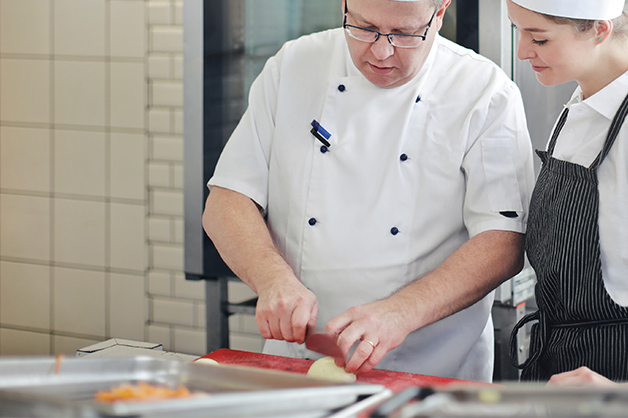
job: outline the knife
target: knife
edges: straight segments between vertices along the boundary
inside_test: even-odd
[[[337,335],[326,331],[318,326],[312,326],[308,325],[306,331],[305,344],[306,348],[312,351],[339,359],[344,360],[344,356],[337,344]]]

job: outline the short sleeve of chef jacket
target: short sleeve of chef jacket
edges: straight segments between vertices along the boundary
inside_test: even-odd
[[[477,138],[473,141],[463,162],[462,168],[467,178],[467,187],[464,208],[465,223],[471,237],[487,230],[506,230],[525,233],[526,229],[530,196],[532,192],[535,178],[532,157],[532,147],[528,131],[520,92],[514,83],[508,82],[490,98],[486,113],[473,114],[469,117],[478,117],[483,120],[477,122],[479,129]]]
[[[425,98],[434,102],[433,107],[444,110],[428,116],[437,120],[431,135],[443,143],[436,156],[452,166],[442,165],[445,175],[457,175],[463,187],[457,193],[455,202],[448,202],[447,187],[440,191],[430,190],[428,195],[441,210],[460,210],[462,221],[470,237],[488,230],[505,230],[525,233],[528,204],[534,180],[531,146],[521,96],[517,87],[495,64],[471,51],[438,37],[431,55],[428,84],[433,92]],[[269,169],[272,152],[277,108],[286,105],[292,96],[326,94],[330,80],[312,80],[308,84],[298,68],[292,70],[295,74],[288,74],[285,62],[296,46],[293,41],[285,45],[276,56],[268,60],[262,72],[250,88],[248,108],[224,149],[213,176],[208,183],[208,187],[215,185],[242,193],[266,210],[268,202]],[[307,70],[330,78],[345,76],[355,70],[346,51],[325,39],[318,51],[302,52]],[[304,92],[281,91],[284,77],[302,77]],[[296,40],[300,47],[305,48],[304,43],[309,42],[316,48],[316,37],[343,36],[340,32],[329,31]],[[433,185],[439,185],[439,167],[428,174],[434,178]],[[450,110],[461,115],[454,124],[449,119]],[[310,68],[317,65],[321,67],[315,72]],[[459,195],[463,195],[461,204],[457,203]],[[336,43],[344,45],[344,37]],[[387,109],[381,108],[382,118]],[[328,59],[320,54],[329,54]],[[342,60],[342,65],[333,63]],[[290,56],[292,62],[297,60]]]
[[[208,187],[215,185],[238,192],[249,197],[265,210],[267,209],[268,197],[269,164],[274,128],[274,114],[277,104],[277,87],[279,75],[276,63],[277,57],[272,57],[266,63],[261,74],[254,81],[249,92],[249,101],[247,109],[223,150],[216,166],[214,174],[208,183]]]

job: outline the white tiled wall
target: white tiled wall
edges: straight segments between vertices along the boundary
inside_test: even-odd
[[[162,343],[167,350],[200,355],[205,354],[204,283],[186,281],[183,270],[183,123],[182,62],[183,37],[182,14],[183,0],[0,0],[0,355],[26,354],[73,354],[76,349],[113,337]],[[238,314],[230,318],[232,348],[259,352],[262,343],[253,317]],[[235,301],[250,297],[253,293],[241,283],[230,283],[230,298]]]

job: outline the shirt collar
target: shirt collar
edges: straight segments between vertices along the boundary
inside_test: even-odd
[[[582,100],[582,92],[579,85],[571,99],[566,105],[569,106],[580,103],[584,104],[591,108],[609,120],[613,119],[625,97],[628,92],[628,72],[626,72],[589,98]]]

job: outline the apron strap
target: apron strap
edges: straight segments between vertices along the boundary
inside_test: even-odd
[[[543,315],[539,309],[537,311],[529,314],[520,319],[512,331],[510,339],[510,356],[512,365],[519,369],[523,369],[529,367],[532,363],[536,362],[543,352],[546,338],[546,330],[547,328],[544,313]],[[540,343],[535,352],[531,353],[528,359],[524,363],[518,364],[518,349],[517,338],[518,330],[520,329],[528,323],[528,322],[535,321],[539,321],[539,334],[537,340]]]
[[[547,150],[547,154],[551,156],[552,155],[559,135],[566,122],[569,111],[569,108],[565,107],[555,127]]]
[[[594,326],[615,325],[623,325],[628,324],[628,317],[626,318],[608,319],[588,321],[577,322],[561,323],[553,325],[552,324],[552,328],[582,327]]]
[[[520,319],[513,329],[510,338],[510,356],[512,365],[519,369],[525,369],[537,361],[544,351],[547,336],[547,332],[549,325],[543,312],[537,311],[527,315]],[[532,347],[533,341],[538,341],[538,347],[535,347],[535,351],[530,353],[529,357],[524,363],[518,364],[518,352],[517,335],[518,331],[529,322],[536,321],[538,321],[538,334],[536,339],[530,342]],[[578,322],[573,322],[552,324],[550,328],[561,328],[580,327],[593,326],[616,325],[628,325],[628,318],[617,318],[613,319],[609,319]]]
[[[600,153],[593,162],[590,167],[592,169],[597,169],[603,161],[609,152],[617,137],[625,119],[628,114],[628,94],[624,99],[619,109],[615,115],[612,122],[605,142],[603,148]]]

